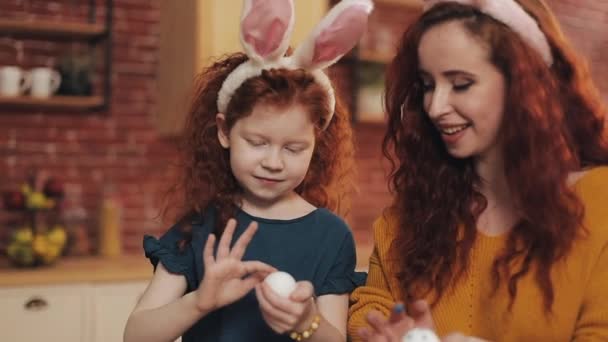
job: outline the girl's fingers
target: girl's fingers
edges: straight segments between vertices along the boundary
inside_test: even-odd
[[[229,254],[234,258],[240,260],[243,256],[245,252],[248,245],[252,239],[254,235],[257,230],[258,226],[257,222],[253,221],[249,225],[243,234],[239,238],[235,244]]]
[[[258,277],[262,277],[262,279],[269,274],[275,272],[276,268],[262,262],[258,261],[246,261],[241,263],[242,267],[242,275],[250,274]]]
[[[214,234],[210,234],[207,239],[203,252],[203,259],[206,270],[209,266],[215,262],[213,254],[214,250],[215,236]]]
[[[262,312],[262,315],[265,321],[270,327],[271,329],[280,334],[282,334],[289,331],[289,327],[287,325],[276,322],[270,317],[269,317]]]
[[[250,275],[242,280],[241,284],[241,288],[243,292],[243,295],[247,293],[256,287],[256,285],[261,283],[264,279],[261,277],[257,277],[254,275]]]
[[[296,283],[296,287],[289,297],[292,301],[301,302],[305,302],[309,300],[313,296],[314,292],[314,286],[308,281],[301,281]]]
[[[222,235],[218,246],[217,255],[217,259],[225,258],[229,255],[230,251],[230,246],[237,223],[235,219],[229,219],[227,223],[224,231]]]
[[[256,294],[260,307],[261,311],[266,315],[268,319],[279,325],[288,327],[294,325],[289,323],[295,323],[295,320],[289,315],[281,311],[276,308],[269,302],[261,288],[265,284],[260,284],[255,287]],[[290,322],[292,319],[294,322]]]
[[[287,298],[282,297],[275,292],[270,287],[267,283],[262,283],[260,286],[260,290],[261,290],[266,300],[275,308],[281,311],[285,315],[294,316],[298,316],[302,313],[304,308],[303,305],[304,304],[293,302]]]

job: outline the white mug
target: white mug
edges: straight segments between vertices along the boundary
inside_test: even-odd
[[[30,87],[31,82],[31,78],[29,73],[16,66],[4,66],[0,68],[0,96],[12,97],[21,95],[25,91]]]
[[[59,86],[61,81],[61,77],[59,73],[51,68],[45,67],[38,67],[30,70],[31,78],[31,83],[30,94],[32,97],[43,98],[47,98],[56,92]]]

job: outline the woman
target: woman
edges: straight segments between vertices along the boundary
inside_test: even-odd
[[[548,6],[541,0],[427,1],[425,13],[407,30],[387,74],[386,107],[390,118],[383,149],[395,166],[390,178],[395,201],[374,224],[375,248],[371,257],[367,283],[352,294],[348,330],[353,340],[393,341],[414,326],[433,326],[440,336],[457,331],[465,335],[500,341],[575,341],[608,339],[608,223],[608,182],[608,146],[604,124],[605,111],[585,64],[566,40]],[[395,313],[385,320],[395,302],[403,302],[409,316]]]

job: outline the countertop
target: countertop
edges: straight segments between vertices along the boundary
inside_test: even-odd
[[[9,267],[6,262],[0,264],[0,287],[7,287],[41,285],[61,284],[95,282],[93,283],[145,280],[150,279],[153,272],[152,264],[142,255],[127,255],[118,257],[66,257],[59,260],[53,265],[34,268],[19,268]]]
[[[56,284],[113,282],[145,280],[150,279],[153,273],[152,264],[142,255],[126,255],[112,258],[104,257],[66,257],[59,260],[53,265],[34,268],[21,268],[9,267],[6,259],[0,261],[0,287],[7,287]],[[364,245],[357,248],[357,270],[367,272],[368,260],[373,245]]]

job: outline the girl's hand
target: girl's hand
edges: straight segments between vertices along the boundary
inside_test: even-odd
[[[302,281],[297,283],[294,291],[290,294],[289,298],[284,298],[275,293],[267,283],[262,283],[256,286],[256,294],[264,320],[277,333],[282,334],[294,331],[302,331],[308,328],[311,324],[317,311],[317,308],[313,298],[313,285],[307,281]]]
[[[214,251],[215,235],[210,234],[205,245],[203,253],[204,267],[204,277],[196,293],[197,308],[203,312],[210,312],[234,302],[241,298],[249,292],[269,274],[277,270],[273,267],[258,261],[241,261],[246,249],[257,229],[257,222],[252,222],[230,250],[230,246],[237,223],[234,219],[230,219],[227,224],[219,243],[216,257],[214,257]]]

